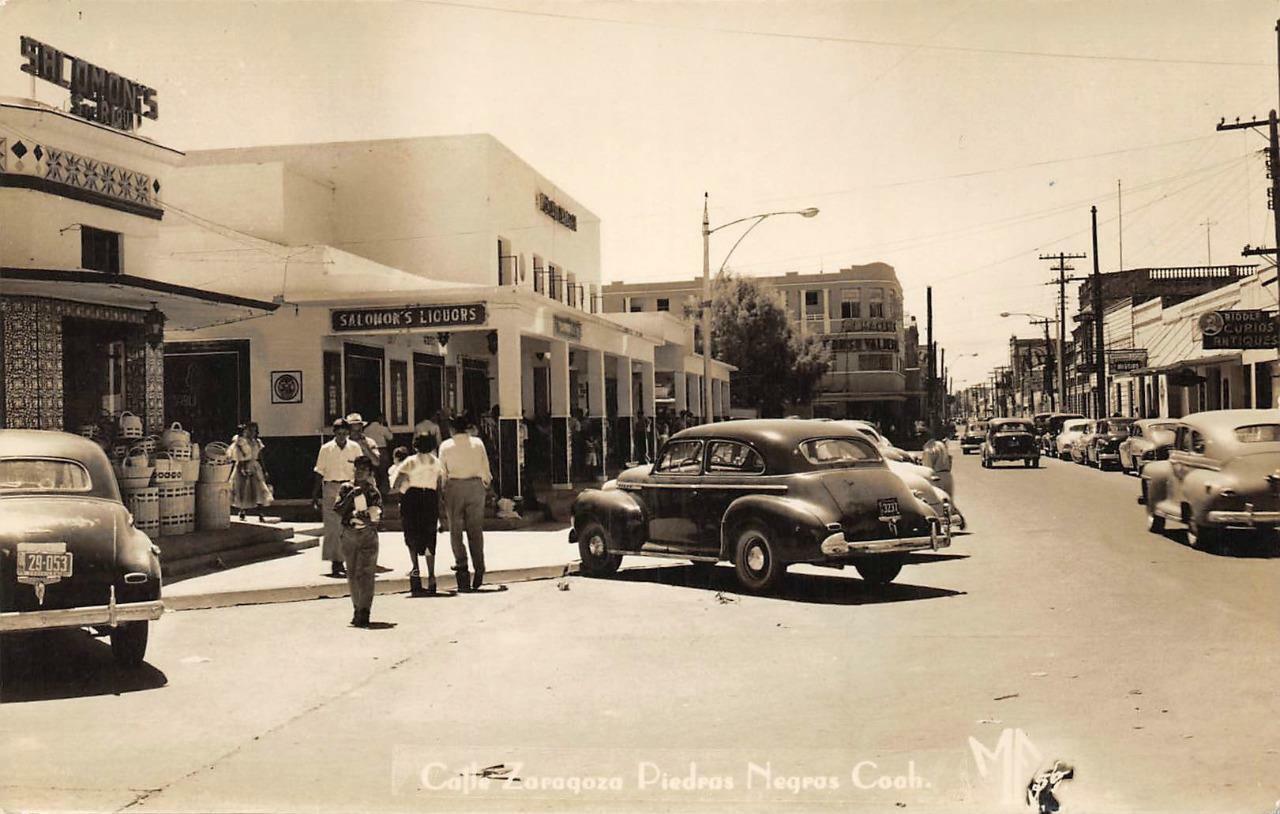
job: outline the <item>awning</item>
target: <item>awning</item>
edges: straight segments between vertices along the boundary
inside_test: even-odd
[[[1223,364],[1241,363],[1242,355],[1240,351],[1231,352],[1207,356],[1189,358],[1173,363],[1130,371],[1128,375],[1155,374],[1163,373],[1182,368]]]
[[[148,310],[152,303],[166,315],[166,327],[184,330],[193,330],[271,313],[279,307],[276,303],[250,299],[131,275],[113,275],[91,271],[14,268],[0,268],[0,293],[13,296],[32,296],[119,307]]]

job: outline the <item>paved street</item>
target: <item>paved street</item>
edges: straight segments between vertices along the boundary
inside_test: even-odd
[[[1144,531],[1135,478],[1059,462],[981,470],[976,456],[956,455],[958,496],[973,529],[945,554],[923,555],[890,587],[871,590],[852,573],[812,570],[794,574],[778,597],[737,594],[729,568],[698,584],[684,565],[634,559],[616,580],[544,580],[482,595],[431,599],[379,596],[370,632],[348,628],[349,603],[335,600],[171,613],[154,627],[148,667],[133,675],[117,673],[104,644],[68,632],[5,648],[2,679],[0,807],[106,811],[297,811],[773,809],[800,800],[813,810],[1026,811],[1018,794],[1035,769],[1059,758],[1075,766],[1075,776],[1058,787],[1066,811],[1271,812],[1280,794],[1280,733],[1274,725],[1280,669],[1280,558],[1206,554]]]

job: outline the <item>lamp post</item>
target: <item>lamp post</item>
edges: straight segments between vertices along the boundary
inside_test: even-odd
[[[1006,318],[1013,316],[1026,316],[1031,324],[1044,326],[1045,335],[1045,344],[1048,360],[1045,365],[1044,380],[1044,388],[1049,397],[1050,405],[1050,411],[1056,411],[1056,402],[1051,368],[1054,364],[1061,365],[1062,363],[1060,342],[1056,355],[1051,344],[1049,329],[1050,324],[1056,324],[1058,320],[1026,312],[1002,312],[1000,316]]]
[[[702,392],[703,398],[702,411],[705,420],[712,408],[711,359],[711,297],[710,252],[709,241],[710,235],[722,229],[750,220],[754,221],[739,237],[725,256],[717,273],[723,270],[733,252],[746,236],[763,221],[776,215],[787,215],[794,214],[806,218],[813,218],[820,212],[815,206],[800,210],[793,210],[770,212],[737,219],[711,229],[709,221],[709,194],[704,192],[704,214],[702,224],[703,250],[703,287],[701,309],[701,323],[703,342],[704,375]]]

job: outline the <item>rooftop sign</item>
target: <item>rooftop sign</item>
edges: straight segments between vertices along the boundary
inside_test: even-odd
[[[1262,309],[1213,310],[1202,314],[1199,320],[1204,349],[1273,349],[1277,347],[1277,326],[1275,315]]]
[[[141,118],[158,119],[158,104],[155,90],[26,36],[20,38],[21,55],[26,61],[20,69],[33,76],[69,90],[71,94],[70,112],[79,117],[125,131],[131,131],[141,124]]]

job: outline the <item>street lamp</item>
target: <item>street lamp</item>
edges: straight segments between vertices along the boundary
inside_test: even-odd
[[[704,215],[702,225],[703,249],[703,287],[701,308],[702,312],[701,324],[703,340],[703,353],[704,365],[702,413],[705,420],[712,409],[711,350],[711,330],[710,325],[711,289],[709,240],[711,234],[725,228],[750,220],[754,221],[740,236],[726,255],[717,273],[722,272],[733,252],[748,234],[763,221],[773,216],[794,214],[806,218],[813,218],[820,212],[815,206],[800,210],[790,210],[764,213],[737,219],[720,225],[714,228],[710,228],[708,207],[709,195],[704,192]]]
[[[1046,353],[1052,353],[1049,329],[1050,324],[1056,324],[1058,320],[1040,315],[1026,312],[1001,312],[1000,316],[1004,318],[1012,316],[1026,316],[1031,324],[1044,326]],[[1051,411],[1056,411],[1056,400],[1048,363],[1046,363],[1044,376],[1045,378],[1044,387],[1049,396]],[[1060,367],[1062,363],[1062,350],[1060,341],[1056,353],[1055,364]],[[1063,378],[1059,375],[1059,381],[1063,382]],[[1065,385],[1064,387],[1063,397],[1065,400]]]

